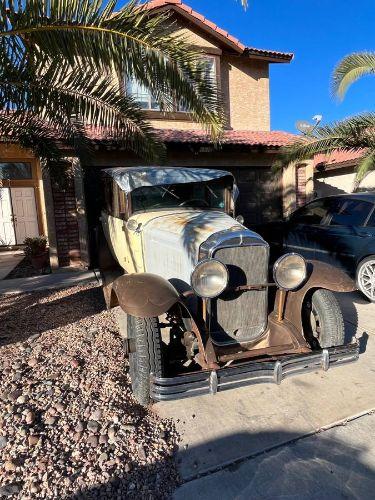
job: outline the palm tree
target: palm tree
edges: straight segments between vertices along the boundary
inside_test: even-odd
[[[358,151],[362,153],[358,164],[354,186],[355,191],[366,175],[375,169],[375,113],[367,113],[356,116],[322,127],[315,128],[311,133],[301,137],[292,144],[284,149],[281,162],[276,165],[277,168],[286,162],[306,160],[313,157],[317,154],[328,154],[336,150],[347,151]],[[342,99],[350,85],[365,75],[375,73],[375,52],[364,52],[349,55],[342,59],[335,69],[332,78],[332,89],[335,96]]]
[[[200,54],[189,46],[185,39],[171,34],[172,22],[168,14],[151,15],[138,1],[131,1],[116,13],[116,0],[30,0],[15,2],[8,0],[0,0],[0,127],[1,140],[19,141],[23,145],[31,147],[41,156],[59,156],[55,138],[63,139],[75,147],[88,145],[87,126],[97,128],[125,143],[128,148],[149,159],[159,156],[161,148],[137,103],[124,90],[124,78],[135,79],[150,90],[159,104],[161,110],[170,110],[176,101],[190,110],[193,119],[201,123],[216,139],[220,133],[224,117],[220,97],[214,81],[208,79]]]

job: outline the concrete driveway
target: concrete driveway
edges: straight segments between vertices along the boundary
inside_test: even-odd
[[[355,333],[361,344],[361,354],[358,362],[324,372],[308,373],[285,380],[281,385],[261,384],[222,393],[173,402],[159,403],[154,409],[163,417],[173,417],[182,436],[182,440],[177,456],[181,476],[185,483],[175,494],[176,498],[191,498],[198,494],[202,498],[313,498],[313,486],[319,480],[331,484],[330,498],[342,498],[334,493],[340,491],[339,475],[330,483],[322,471],[318,473],[321,467],[325,470],[349,470],[352,477],[368,477],[374,492],[375,482],[375,438],[369,443],[372,417],[372,430],[375,424],[375,416],[367,417],[375,408],[375,306],[363,300],[359,294],[337,294],[344,312],[347,338],[351,338]],[[309,492],[292,485],[308,474]],[[351,439],[352,433],[338,430],[340,425],[349,421],[348,430],[352,426],[359,438]],[[372,448],[363,463],[356,459],[368,445]],[[315,492],[319,498],[329,498],[319,488]],[[347,496],[351,486],[345,483],[349,490],[341,491]],[[353,459],[360,469],[354,468]],[[356,498],[367,498],[361,494]],[[358,435],[358,428],[364,431]],[[291,443],[297,443],[292,449]]]

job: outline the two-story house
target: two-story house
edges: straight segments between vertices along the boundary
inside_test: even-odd
[[[221,168],[229,170],[235,174],[240,191],[237,212],[243,215],[248,226],[281,217],[289,206],[304,198],[309,191],[309,169],[303,165],[296,169],[288,169],[283,175],[272,173],[271,166],[281,147],[293,140],[293,135],[285,132],[270,130],[269,64],[290,63],[294,54],[249,47],[179,0],[153,0],[145,6],[151,13],[167,9],[173,14],[175,30],[188,36],[192,44],[202,50],[207,64],[207,70],[217,81],[225,100],[226,126],[221,146],[216,148],[198,124],[191,121],[190,114],[177,106],[172,112],[162,113],[149,91],[133,81],[126,83],[126,90],[133,94],[167,148],[167,164],[175,167],[183,166]],[[78,264],[88,265],[93,263],[95,251],[92,235],[98,216],[98,192],[100,169],[104,167],[140,165],[145,163],[128,152],[120,149],[117,143],[98,136],[93,130],[92,137],[96,145],[95,155],[89,167],[74,161],[74,177],[65,190],[60,190],[42,177],[38,160],[20,151],[16,146],[2,146],[0,153],[0,168],[7,172],[7,181],[2,184],[9,189],[8,198],[17,201],[10,210],[3,207],[3,212],[8,218],[7,226],[0,229],[0,233],[11,235],[13,226],[12,244],[21,244],[24,237],[30,233],[48,234],[52,267]],[[29,209],[28,219],[34,219],[34,226],[19,215]],[[22,178],[17,177],[20,170],[14,164],[22,164]],[[9,213],[17,206],[21,207],[18,214]]]

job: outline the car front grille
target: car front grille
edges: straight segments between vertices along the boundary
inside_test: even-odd
[[[234,292],[229,290],[242,285],[258,285],[267,284],[269,252],[269,248],[266,243],[262,243],[246,246],[217,248],[212,256],[226,264],[229,272],[229,279],[228,290],[217,299],[211,301],[210,308],[210,331],[213,341],[217,344],[226,344],[236,342],[250,342],[260,337],[264,332],[267,326],[267,299],[268,293],[267,289]]]

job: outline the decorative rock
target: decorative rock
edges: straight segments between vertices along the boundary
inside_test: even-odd
[[[141,445],[139,445],[138,448],[138,455],[141,460],[146,460],[147,456],[146,458],[146,453],[144,447]]]
[[[73,439],[75,442],[79,442],[81,440],[83,433],[81,432],[77,432],[73,435]]]
[[[102,434],[101,436],[100,434],[99,440],[99,444],[107,444],[108,440],[108,436],[106,434]]]
[[[28,396],[24,395],[22,395],[18,397],[16,401],[19,404],[25,404],[28,400]]]
[[[52,425],[56,422],[56,418],[52,416],[48,416],[44,421],[46,425]]]
[[[75,427],[75,431],[78,432],[82,432],[84,430],[84,426],[82,422],[80,421],[79,420]]]
[[[107,453],[101,453],[101,455],[100,455],[98,460],[100,464],[101,463],[102,463],[108,460],[108,456]]]
[[[98,438],[94,435],[90,435],[87,439],[87,444],[94,448],[98,446]]]
[[[0,450],[4,448],[7,444],[7,442],[8,442],[6,437],[4,436],[0,436]]]
[[[87,424],[87,429],[92,433],[96,433],[98,431],[99,425],[95,420],[89,420]]]
[[[34,412],[30,411],[28,411],[26,415],[25,420],[28,425],[32,425],[33,424],[35,420],[35,416]]]
[[[19,484],[15,483],[11,483],[0,487],[0,497],[6,496],[5,497],[14,495],[18,493],[20,491],[21,487]]]
[[[80,367],[80,361],[76,358],[74,358],[71,360],[71,364],[72,368],[76,369]]]
[[[116,431],[114,427],[112,426],[111,426],[108,431],[108,435],[109,439],[113,441],[114,440],[115,440],[116,435]]]
[[[125,472],[128,473],[130,472],[131,468],[130,464],[129,463],[125,463],[124,468]]]
[[[29,359],[27,364],[28,364],[29,367],[34,367],[36,366],[38,362],[37,358],[34,357]]]
[[[97,409],[92,413],[90,417],[92,420],[99,421],[101,419],[103,412],[101,409]]]
[[[39,441],[39,436],[37,435],[30,435],[28,438],[28,442],[29,446],[35,446]]]
[[[61,404],[63,403],[58,403],[55,405],[55,409],[59,412],[61,413],[62,412],[65,410],[65,405]]]
[[[10,472],[12,472],[16,470],[16,465],[13,461],[9,460],[10,461],[5,461],[4,465],[5,471]]]
[[[8,399],[13,402],[15,402],[19,396],[20,397],[22,395],[22,391],[17,389],[12,391],[11,391],[8,396]]]

